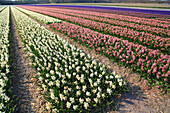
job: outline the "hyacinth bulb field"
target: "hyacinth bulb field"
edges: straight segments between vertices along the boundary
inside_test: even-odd
[[[5,113],[19,113],[54,113],[59,112],[64,113],[69,112],[73,113],[100,112],[121,112],[121,108],[124,112],[141,112],[146,108],[145,112],[166,112],[169,110],[167,102],[169,93],[170,69],[170,12],[153,11],[155,14],[149,14],[138,10],[134,11],[125,11],[100,8],[85,8],[76,6],[38,5],[18,5],[14,6],[0,6],[0,82],[0,112]],[[143,89],[139,95],[148,91],[148,87],[157,91],[158,95],[153,99],[150,93],[144,94],[146,95],[137,100],[133,100],[132,98],[136,98],[137,89]],[[160,97],[165,106],[160,106],[160,102],[152,103],[149,107],[139,100],[146,97],[154,101]],[[126,104],[123,108],[117,103],[123,98],[131,98],[131,101],[137,106],[143,106],[135,109],[127,101],[121,102]],[[139,77],[143,80],[136,81]],[[158,107],[155,108],[155,103]]]

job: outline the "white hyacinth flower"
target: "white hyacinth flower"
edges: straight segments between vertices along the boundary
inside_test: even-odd
[[[91,99],[90,98],[86,98],[86,102],[90,103],[91,101]]]
[[[86,102],[84,102],[84,107],[86,110],[89,106],[90,105]]]
[[[98,102],[98,98],[94,98],[94,100],[97,104]]]
[[[122,82],[119,82],[119,86],[122,86]]]
[[[78,107],[78,105],[73,105],[73,109],[76,110]]]
[[[80,103],[82,104],[84,101],[84,99],[80,98],[79,99]]]
[[[91,96],[90,92],[86,92],[87,97],[88,96]]]
[[[82,89],[84,93],[86,89],[87,88],[85,84],[83,87],[82,85]]]
[[[71,103],[69,102],[67,102],[66,105],[67,108],[70,108],[71,107]]]
[[[80,90],[76,92],[76,95],[79,96],[81,95],[81,91]]]
[[[75,101],[74,98],[70,97],[71,104],[72,103],[76,102]]]
[[[107,92],[110,96],[112,92],[112,90],[108,88],[107,88]]]

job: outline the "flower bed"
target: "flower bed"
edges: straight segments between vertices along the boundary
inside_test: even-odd
[[[98,111],[103,106],[111,104],[114,101],[110,101],[112,97],[117,95],[120,92],[124,91],[124,87],[125,83],[122,79],[120,75],[116,75],[115,72],[111,73],[108,70],[104,65],[92,59],[91,57],[72,45],[67,42],[58,36],[47,30],[42,26],[41,26],[36,22],[31,19],[27,16],[20,12],[16,9],[12,8],[12,10],[16,23],[19,34],[23,41],[25,45],[25,50],[27,51],[27,55],[32,58],[32,64],[37,70],[37,78],[40,82],[39,84],[42,89],[45,99],[48,101],[47,106],[48,110],[52,109],[53,112],[86,112],[91,111],[96,108]]]
[[[72,9],[77,10],[81,11],[79,10],[84,11],[90,11],[104,13],[116,14],[120,15],[124,15],[136,17],[146,18],[151,19],[155,19],[165,21],[168,19],[170,20],[170,16],[169,15],[165,15],[153,14],[141,13],[137,12],[123,11],[110,10],[102,9],[87,8],[75,8],[71,7],[73,8],[67,7],[60,7],[61,11],[63,9]],[[50,7],[52,6],[47,6]]]
[[[31,11],[21,8],[18,7],[16,8],[28,15],[38,20],[43,23],[48,24],[61,22],[61,20],[55,19],[55,18],[44,15],[42,15],[42,14]]]
[[[5,7],[4,6],[0,6],[0,13]]]
[[[15,107],[17,107],[13,105],[13,96],[11,94],[11,79],[10,81],[11,75],[10,68],[9,49],[10,48],[9,41],[9,34],[10,30],[9,28],[10,24],[9,19],[9,7],[7,7],[1,12],[0,13],[0,112],[3,113],[11,113],[15,111]]]
[[[148,25],[142,25],[135,23],[123,21],[117,20],[101,17],[99,17],[91,15],[87,15],[87,14],[82,12],[82,11],[69,10],[65,9],[61,10],[60,8],[54,8],[48,9],[50,8],[46,9],[45,8],[42,10],[48,10],[48,11],[57,13],[64,14],[71,16],[79,17],[83,18],[97,21],[106,23],[111,24],[115,26],[127,27],[138,31],[142,31],[146,32],[146,31],[159,36],[165,37],[170,36],[170,30],[162,28],[154,27],[152,27]],[[20,7],[25,8],[27,9],[28,8],[24,6],[20,6]],[[93,15],[95,13],[94,11]]]
[[[30,9],[31,10],[37,11],[37,12],[52,16],[53,16],[57,18],[71,22],[75,24],[81,25],[82,26],[87,27],[91,29],[96,30],[103,33],[112,35],[116,36],[120,38],[126,39],[128,40],[136,43],[136,42],[142,45],[144,45],[150,48],[154,49],[158,49],[168,54],[170,54],[170,49],[168,44],[167,43],[170,39],[170,38],[164,38],[147,33],[143,32],[138,32],[128,28],[124,28],[116,26],[112,26],[112,25],[99,22],[97,22],[80,18],[76,17],[69,16],[61,14],[49,12],[47,11],[38,10]]]
[[[138,44],[136,44],[136,45],[125,40],[118,39],[118,38],[107,35],[104,35],[86,28],[66,22],[64,22],[60,23],[52,24],[51,27],[65,34],[73,39],[79,43],[83,44],[90,48],[99,53],[101,53],[115,60],[116,61],[122,62],[125,66],[127,66],[136,72],[140,73],[140,74],[148,79],[150,83],[155,83],[160,87],[167,89],[169,84],[168,79],[169,81],[169,76],[170,72],[169,69],[170,57],[167,55],[161,54],[160,55],[158,51],[154,51]]]
[[[65,14],[69,16],[72,16],[79,17],[95,21],[109,24],[116,26],[126,27],[136,30],[140,32],[140,31],[147,32],[160,36],[165,37],[170,37],[170,30],[162,28],[149,26],[150,25],[142,25],[135,23],[123,21],[111,19],[107,18],[94,16],[81,14],[81,13],[79,14],[78,10],[77,12],[73,12],[72,10],[68,12],[66,9],[66,11],[58,10],[56,11],[52,10],[52,12],[58,13]]]
[[[105,9],[101,9],[87,8],[76,8],[64,7],[60,7],[61,11],[63,9],[72,9],[76,10],[89,11],[97,12],[102,13],[107,13],[114,14],[123,15],[137,17],[146,18],[151,19],[155,19],[165,21],[168,19],[170,20],[170,16],[168,15],[153,14],[141,13],[137,12],[123,11],[109,10]],[[51,7],[50,5],[49,7]]]
[[[92,11],[82,11],[81,14],[84,14],[88,15],[86,14],[93,16],[103,17],[107,18],[114,19],[122,21],[132,22],[140,24],[143,24],[151,26],[159,27],[167,29],[170,27],[169,23],[170,24],[169,20],[161,21],[162,20],[152,19],[142,18],[130,16],[121,15],[115,14],[105,13],[95,12],[95,13]],[[37,10],[42,9],[53,10],[55,11],[56,9],[55,8],[47,7],[30,6],[25,6],[26,9],[26,7],[29,8],[31,11],[31,9],[34,10],[32,9]],[[77,10],[72,10],[72,12],[77,12]],[[60,9],[64,11],[67,9]],[[22,5],[21,7],[23,7]]]

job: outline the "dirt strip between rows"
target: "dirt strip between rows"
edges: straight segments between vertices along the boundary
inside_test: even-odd
[[[46,113],[46,111],[44,111],[45,107],[45,102],[43,98],[39,93],[38,87],[36,82],[35,79],[32,79],[36,74],[35,70],[31,68],[30,64],[29,63],[31,62],[29,58],[27,58],[26,53],[25,51],[24,53],[24,47],[23,47],[21,39],[19,37],[17,32],[15,23],[14,18],[11,13],[11,40],[10,42],[12,50],[11,50],[13,62],[12,63],[12,73],[14,74],[12,79],[13,93],[17,97],[19,97],[17,104],[18,111],[15,113]]]

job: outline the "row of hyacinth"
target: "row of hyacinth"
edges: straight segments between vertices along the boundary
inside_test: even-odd
[[[124,11],[112,10],[102,9],[88,8],[81,8],[75,7],[77,8],[73,7],[75,8],[71,7],[58,7],[62,10],[63,9],[72,9],[76,10],[80,11],[78,10],[85,11],[90,11],[103,13],[107,13],[114,14],[123,15],[137,17],[143,18],[154,19],[165,21],[167,21],[168,18],[170,21],[170,15],[164,15],[156,14],[142,13],[138,12]],[[50,5],[47,6],[50,7]]]
[[[42,15],[42,14],[31,11],[21,8],[18,7],[19,10],[34,18],[40,21],[41,22],[46,24],[55,23],[61,22],[62,21],[57,19],[44,15]]]
[[[160,54],[158,51],[150,49],[147,48],[138,44],[134,44],[126,40],[122,40],[118,38],[107,35],[104,35],[100,33],[94,31],[87,28],[84,28],[80,26],[68,23],[69,22],[64,22],[60,23],[52,24],[51,27],[65,34],[73,39],[73,40],[78,41],[78,43],[84,44],[86,46],[92,49],[98,53],[101,53],[117,61],[121,61],[124,65],[129,67],[136,72],[138,72],[145,77],[152,83],[157,83],[159,89],[161,87],[168,88],[169,82],[169,75],[170,73],[169,68],[170,58],[168,55]]]
[[[154,35],[146,32],[139,32],[132,29],[126,28],[125,26],[125,28],[117,26],[112,26],[112,25],[99,22],[91,21],[93,20],[88,20],[78,17],[69,16],[61,14],[50,12],[46,9],[44,7],[44,11],[39,9],[33,8],[29,10],[37,11],[37,12],[52,16],[58,18],[62,20],[65,20],[82,26],[87,27],[94,30],[107,34],[113,35],[118,37],[121,38],[126,39],[132,42],[136,42],[140,44],[148,47],[154,49],[158,49],[162,51],[163,52],[168,52],[168,54],[170,54],[169,47],[167,43],[169,40],[170,42],[170,38],[164,38],[157,36]]]
[[[104,13],[89,11],[82,11],[81,14],[91,15],[101,17],[113,19],[123,21],[132,22],[136,23],[141,24],[152,26],[159,27],[167,29],[169,29],[170,25],[168,24],[170,24],[169,20],[165,20],[163,21],[156,19],[151,19],[136,17],[123,15],[113,14],[108,13]],[[50,10],[50,9],[55,11],[56,10],[55,8],[57,7],[46,7],[30,6],[25,6],[27,7],[39,10],[40,9],[46,9]],[[77,12],[77,10],[72,10],[72,12]],[[61,9],[64,11],[67,9]]]
[[[4,7],[5,6],[0,6],[0,12]]]
[[[138,45],[135,45],[126,41],[122,40],[124,43],[123,45],[114,45],[115,42],[111,42],[113,41],[111,37],[110,39],[111,36],[105,35],[103,35],[97,32],[95,32],[89,29],[83,28],[80,26],[78,26],[73,24],[62,22],[64,23],[56,24],[54,25],[54,29],[55,28],[59,31],[66,34],[68,36],[79,42],[81,42],[91,48],[95,51],[106,54],[108,56],[116,56],[119,58],[115,58],[122,62],[127,66],[129,66],[132,70],[137,71],[142,73],[144,72],[145,77],[147,77],[150,81],[151,82],[157,83],[158,87],[162,87],[167,88],[168,84],[169,72],[168,70],[169,66],[169,60],[170,62],[169,56],[161,54],[160,55],[158,51],[154,51],[152,50],[137,44]],[[111,41],[107,43],[104,42],[107,42],[107,40]],[[130,43],[128,44],[125,46],[125,42],[126,43]],[[132,50],[131,48],[135,48],[137,49]],[[130,53],[128,52],[134,51],[135,52]],[[132,57],[133,56],[134,61],[131,59]],[[114,48],[114,49],[116,51],[111,51],[114,50],[111,48]],[[117,39],[116,37],[113,39],[117,40]],[[100,38],[104,41],[99,40]],[[123,46],[123,48],[119,48],[122,46]],[[163,61],[163,63],[159,62],[162,61]],[[118,39],[118,41],[120,41],[120,39]],[[133,47],[131,47],[131,45],[133,45]],[[114,46],[115,46],[116,46],[115,49]],[[136,53],[136,54],[133,53],[137,52]],[[139,54],[143,53],[142,54],[142,55]],[[129,51],[128,50],[129,47]],[[129,58],[130,56],[130,60]],[[156,61],[155,59],[156,57]]]
[[[52,12],[64,14],[72,16],[79,17],[92,20],[102,22],[116,26],[127,27],[131,29],[137,30],[138,31],[142,31],[146,32],[146,31],[153,34],[164,37],[169,36],[170,36],[170,30],[162,28],[149,26],[150,25],[143,25],[136,23],[129,22],[117,20],[101,17],[94,16],[94,15],[89,15],[85,13],[85,15],[82,11],[68,10],[66,9],[62,10],[59,8],[47,8],[49,9],[47,10]],[[19,6],[24,8],[26,7],[24,6]],[[96,12],[92,13],[94,14]],[[42,9],[45,10],[47,9]]]
[[[54,8],[58,10],[51,9],[53,10],[50,11],[54,12],[68,15],[72,16],[79,17],[87,19],[96,21],[109,24],[116,26],[127,27],[131,29],[132,29],[136,30],[140,32],[142,31],[151,33],[159,36],[166,37],[170,37],[170,30],[168,29],[161,28],[157,27],[153,27],[148,25],[143,25],[136,23],[129,22],[117,20],[107,18],[103,17],[99,17],[91,15],[89,15],[81,14],[81,11],[77,11],[75,12],[72,10],[68,10],[64,11],[60,9]],[[94,11],[93,15],[95,13]]]
[[[127,8],[113,7],[109,7],[101,6],[103,7],[99,6],[90,6],[84,5],[86,6],[74,5],[35,5],[38,6],[46,6],[50,7],[48,6],[53,7],[70,7],[74,9],[75,8],[80,8],[89,9],[93,8],[91,9],[96,9],[100,10],[101,9],[106,10],[104,9],[109,10],[115,10],[124,11],[133,12],[137,12],[141,13],[141,12],[145,14],[147,13],[151,14],[169,15],[168,13],[170,12],[168,11],[162,10],[164,11],[160,10],[145,9],[131,8]]]
[[[13,107],[13,97],[11,95],[11,82],[10,78],[11,78],[10,68],[9,49],[10,45],[9,44],[9,39],[10,25],[9,16],[10,18],[9,11],[9,7],[7,7],[1,12],[0,13],[0,112],[3,113],[11,113],[15,111],[15,107]]]
[[[66,41],[52,33],[36,22],[15,8],[11,8],[13,13],[19,34],[23,41],[25,46],[25,51],[27,51],[27,54],[32,60],[31,66],[32,64],[37,70],[37,79],[39,80],[39,84],[41,88],[46,100],[48,101],[47,105],[47,109],[56,112],[87,112],[96,109],[100,110],[101,107],[112,103],[114,101],[111,101],[112,97],[118,94],[119,92],[124,91],[124,87],[125,83],[122,79],[120,75],[116,75],[115,71],[112,73],[108,72],[108,69],[102,64],[93,59],[89,54],[86,54],[74,46],[70,44]]]
[[[0,6],[0,12],[6,7],[4,6]]]

